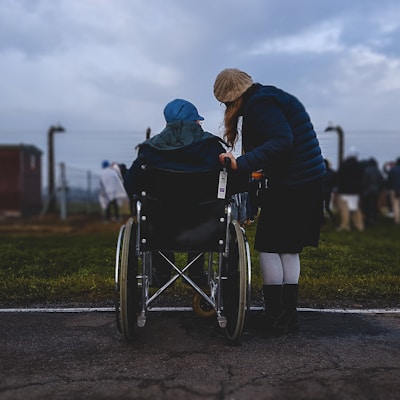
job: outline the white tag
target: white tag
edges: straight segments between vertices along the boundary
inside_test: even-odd
[[[217,198],[221,199],[225,199],[226,197],[227,178],[227,172],[225,171],[220,171],[219,177],[218,190]]]

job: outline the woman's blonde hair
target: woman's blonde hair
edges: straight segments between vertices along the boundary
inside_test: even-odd
[[[226,104],[226,108],[224,116],[224,129],[225,127],[224,137],[229,145],[230,145],[233,149],[238,139],[239,131],[238,124],[239,126],[240,110],[243,104],[243,96],[241,96],[234,101]]]

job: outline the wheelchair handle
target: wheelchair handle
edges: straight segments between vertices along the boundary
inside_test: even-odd
[[[225,157],[224,160],[224,166],[230,168],[231,164],[231,159],[229,157]]]

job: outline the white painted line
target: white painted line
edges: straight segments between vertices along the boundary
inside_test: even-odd
[[[303,311],[307,312],[311,311],[313,312],[330,313],[334,313],[357,314],[395,314],[400,313],[400,309],[396,308],[390,309],[391,308],[385,309],[326,309],[304,308],[298,308],[298,311]]]
[[[18,308],[0,309],[0,313],[75,313],[96,312],[110,312],[115,311],[115,308],[111,307],[109,308]]]
[[[0,309],[0,313],[78,313],[101,312],[115,312],[115,307],[100,307],[98,308],[10,308]],[[299,308],[297,310],[301,312],[339,313],[348,314],[400,314],[400,308],[376,309],[334,309],[312,308]],[[163,311],[172,312],[184,312],[193,311],[192,307],[152,307],[147,311],[154,312],[159,312]],[[264,307],[250,307],[250,311],[262,311]]]

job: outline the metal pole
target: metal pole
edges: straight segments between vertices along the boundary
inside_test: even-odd
[[[330,123],[325,130],[325,132],[333,131],[337,131],[336,132],[338,136],[338,164],[337,169],[339,169],[343,161],[344,157],[344,132],[341,126],[332,126]]]
[[[150,139],[151,135],[151,129],[149,126],[146,130],[145,135],[145,140],[146,140]],[[140,144],[139,143],[136,147],[135,145],[135,150],[137,150],[139,148]]]
[[[54,187],[54,150],[53,127],[51,127],[48,132],[48,211],[53,212],[55,208]]]
[[[67,198],[66,200],[67,192],[67,185],[65,173],[65,165],[64,163],[60,163],[60,175],[61,179],[60,192],[60,215],[62,220],[65,220],[67,216]]]
[[[63,132],[66,130],[62,126],[58,125],[59,126],[51,126],[48,131],[48,205],[47,209],[50,213],[55,211],[56,198],[55,193],[54,166],[54,133],[59,132]]]

